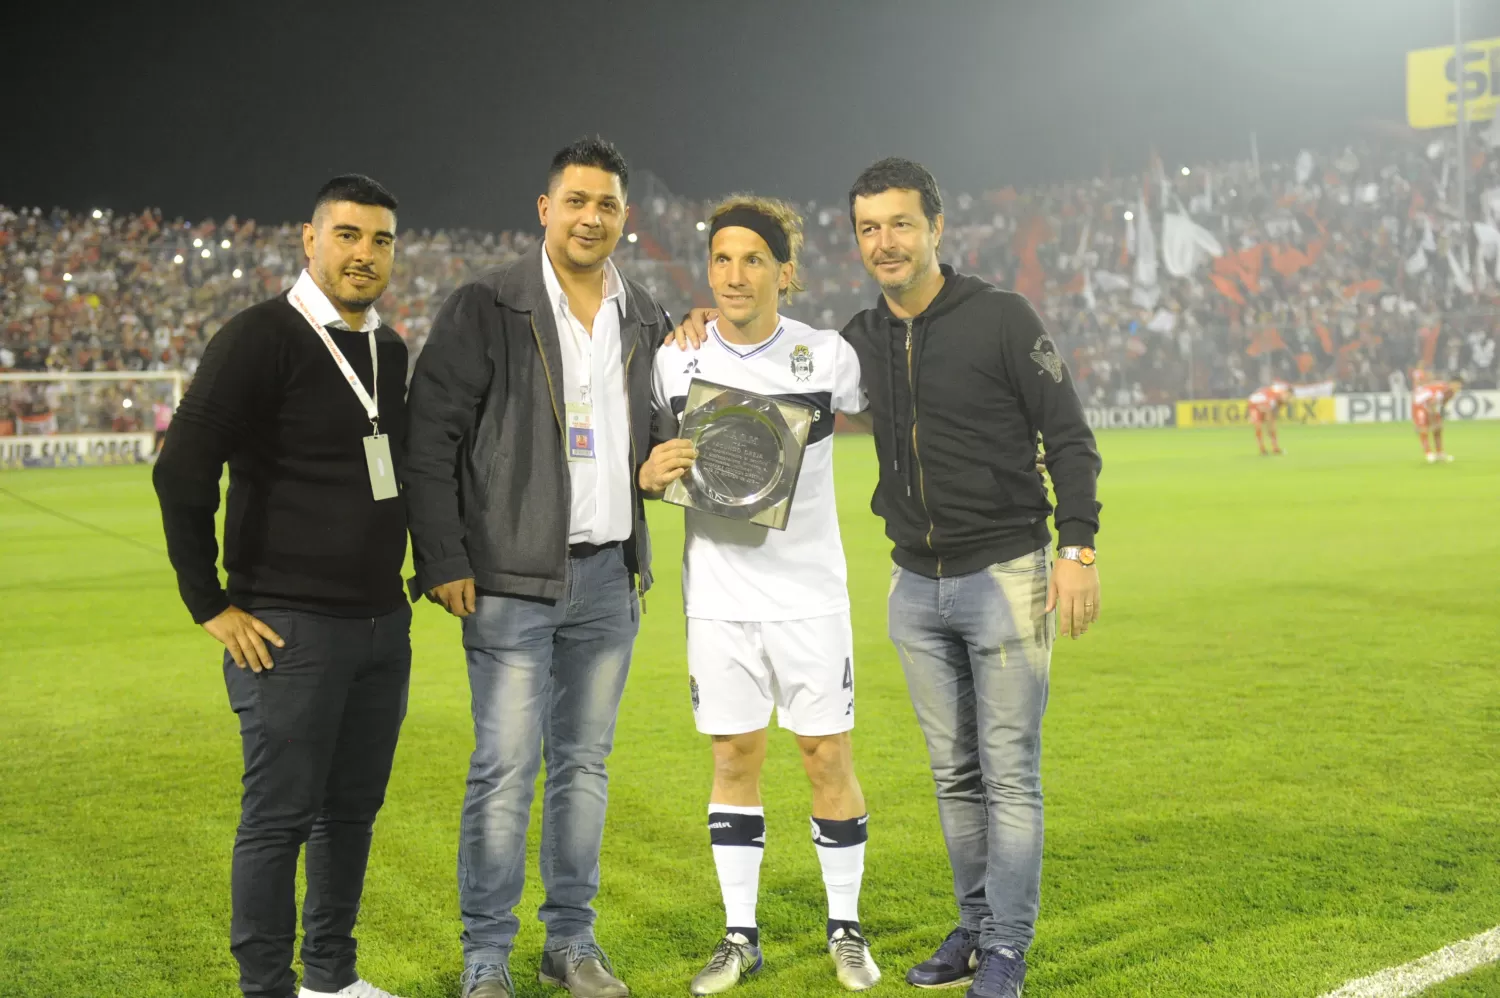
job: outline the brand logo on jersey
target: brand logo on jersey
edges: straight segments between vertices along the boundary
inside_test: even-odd
[[[699,370],[699,360],[694,357],[684,369],[683,373],[688,374],[697,373]]]
[[[700,691],[696,678],[690,675],[690,692],[693,709],[696,711],[700,708]]]
[[[1063,379],[1063,362],[1051,340],[1044,334],[1035,343],[1030,356],[1039,366],[1043,373],[1050,375],[1056,383],[1061,383]]]
[[[796,380],[803,382],[810,380],[813,373],[813,358],[811,350],[805,345],[799,344],[792,349],[790,356],[790,368]]]

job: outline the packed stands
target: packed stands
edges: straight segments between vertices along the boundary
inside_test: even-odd
[[[1332,382],[1347,391],[1388,390],[1415,364],[1438,370],[1478,387],[1495,387],[1500,318],[1500,153],[1481,142],[1470,164],[1468,230],[1457,221],[1451,149],[1393,140],[1279,163],[1151,164],[1143,173],[1019,190],[1008,187],[980,196],[948,194],[944,257],[962,269],[1027,294],[1047,318],[1089,403],[1117,405],[1202,397],[1239,397],[1277,377],[1301,383]],[[167,221],[159,212],[74,214],[0,208],[0,368],[23,371],[193,371],[207,339],[235,312],[290,285],[302,266],[300,227],[237,220]],[[417,352],[441,300],[454,286],[525,251],[536,233],[402,232],[394,281],[378,307]],[[616,260],[674,310],[705,301],[706,206],[675,197],[650,175],[633,190],[632,238],[621,242]],[[808,291],[787,309],[806,321],[836,327],[876,297],[859,259],[845,203],[805,204],[807,240],[803,263]]]

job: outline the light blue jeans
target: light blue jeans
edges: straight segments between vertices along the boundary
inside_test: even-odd
[[[1051,570],[1049,547],[969,575],[934,579],[895,567],[889,598],[889,631],[903,664],[911,699],[926,741],[962,925],[977,934],[982,948],[1007,946],[1025,952],[1031,944],[1038,912],[1043,841],[1043,806],[1040,779],[1041,725],[1048,694],[1050,655],[1055,636],[1053,615],[1044,613]]]
[[[539,866],[547,895],[537,915],[546,928],[547,950],[592,939],[608,784],[605,761],[612,748],[617,714],[639,621],[638,603],[619,545],[583,558],[569,558],[566,597],[555,603],[479,594],[475,612],[464,620],[463,631],[471,690],[476,747],[471,759],[460,830],[458,878],[466,966],[507,963],[520,922],[514,912],[524,889],[528,822],[538,772],[545,761],[546,772]]]

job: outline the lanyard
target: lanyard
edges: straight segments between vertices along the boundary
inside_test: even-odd
[[[321,323],[317,320],[294,289],[288,296],[290,302],[303,316],[325,345],[339,369],[350,385],[364,408],[377,436],[379,432],[378,387],[378,359],[374,331],[367,332],[372,368],[372,385],[375,389],[374,398],[366,389],[331,336]]]

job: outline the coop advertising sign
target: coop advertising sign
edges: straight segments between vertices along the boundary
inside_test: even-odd
[[[154,450],[154,435],[150,432],[132,433],[70,434],[38,436],[0,437],[0,466],[17,467],[47,467],[90,464],[136,463],[148,459]]]
[[[1095,406],[1085,407],[1086,420],[1092,430],[1106,429],[1165,428],[1174,426],[1176,413],[1172,404],[1143,404],[1120,406]]]
[[[1249,402],[1243,399],[1208,399],[1180,401],[1176,404],[1176,424],[1183,428],[1236,426],[1249,424]],[[1334,423],[1336,415],[1335,399],[1331,397],[1311,398],[1294,398],[1278,407],[1278,418],[1282,421],[1299,424]]]
[[[1341,423],[1392,423],[1409,421],[1411,417],[1411,403],[1409,394],[1383,393],[1356,393],[1336,395],[1337,420]],[[1458,420],[1500,420],[1500,390],[1462,391],[1445,408],[1446,418]]]

